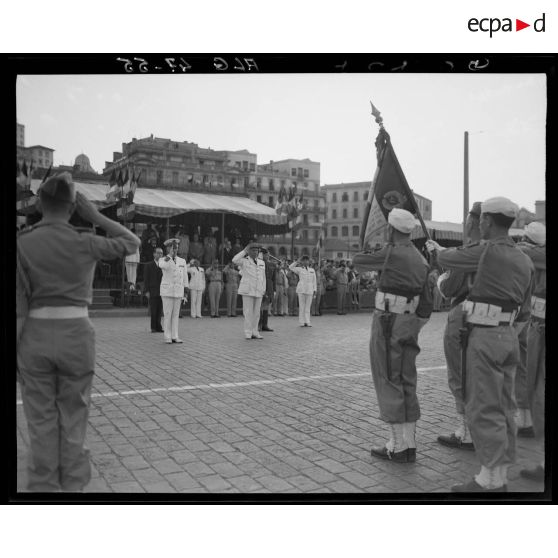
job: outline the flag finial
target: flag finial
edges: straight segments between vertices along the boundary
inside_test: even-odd
[[[371,101],[370,100],[371,108],[371,112],[372,114],[375,118],[376,123],[383,129],[383,119],[379,110],[375,107]]]

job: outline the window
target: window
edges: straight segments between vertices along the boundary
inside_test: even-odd
[[[353,218],[358,218],[359,216],[358,214],[359,212],[357,207],[353,208]]]
[[[338,235],[338,227],[334,226],[332,227],[331,228],[331,236],[333,237],[337,237]]]
[[[245,176],[244,179],[244,186],[245,188],[249,188],[250,184],[250,180],[248,176]]]
[[[303,169],[299,167],[298,170],[298,175],[299,177],[303,177]]]
[[[315,192],[319,192],[319,184],[317,183],[315,183],[314,188]]]
[[[342,211],[342,215],[343,219],[346,219],[347,217],[347,210],[345,207]]]
[[[161,170],[157,170],[156,181],[157,185],[158,185],[162,184],[163,178],[163,173]]]
[[[347,192],[344,192],[342,195],[341,201],[343,202],[347,202],[349,201],[349,197]]]
[[[308,214],[304,214],[303,217],[303,224],[307,226],[308,224]]]
[[[309,230],[305,229],[303,231],[303,238],[304,240],[308,240],[308,231]]]
[[[241,168],[242,165],[240,161],[236,161],[235,164],[236,167]]]
[[[304,169],[304,177],[307,178],[309,177],[309,171],[308,169]]]
[[[337,203],[337,193],[335,192],[332,193],[332,197],[331,201],[335,203],[336,201]]]
[[[337,211],[336,209],[332,209],[331,218],[333,219],[337,219]]]
[[[366,201],[368,197],[368,192],[364,192],[363,196],[363,200]]]
[[[173,186],[177,186],[178,184],[178,172],[173,172],[172,175],[172,182]]]
[[[261,180],[262,179],[258,178],[256,183],[256,187],[257,189],[261,189]]]
[[[274,181],[273,179],[269,179],[268,184],[269,182],[269,189],[270,191],[274,191],[275,189]]]
[[[256,198],[257,202],[260,203],[262,202],[262,197],[261,195],[257,195]]]
[[[430,210],[430,206],[429,204],[425,204],[425,210],[424,208],[425,213],[428,213]]]
[[[343,226],[341,230],[341,236],[346,237],[350,236],[349,235],[348,230],[348,226]]]
[[[359,198],[358,191],[354,191],[353,194],[353,201],[358,201]]]
[[[296,168],[292,168],[291,171],[291,176],[296,176],[297,173]]]
[[[360,233],[359,227],[360,226],[356,225],[352,227],[352,235],[358,237]]]
[[[306,190],[308,187],[308,182],[304,182],[303,185],[303,186]]]
[[[319,216],[318,214],[314,214],[313,216],[313,220],[315,223],[319,223],[320,221]]]
[[[316,198],[314,201],[314,210],[318,210],[319,208],[318,200]]]
[[[316,230],[314,232],[314,240],[318,240],[319,238],[319,232],[320,231]]]
[[[269,199],[269,205],[270,207],[274,207],[274,198],[273,196],[269,196],[268,201]]]
[[[242,161],[242,167],[244,170],[248,170],[248,161]]]
[[[284,246],[280,246],[279,249],[279,255],[281,256],[285,256],[286,254],[286,248]]]
[[[251,171],[255,171],[255,163],[250,163],[249,166],[249,170]]]

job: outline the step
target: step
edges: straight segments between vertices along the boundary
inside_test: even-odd
[[[89,307],[90,310],[106,309],[110,309],[114,308],[114,304],[112,302],[108,303],[99,303],[93,302]]]

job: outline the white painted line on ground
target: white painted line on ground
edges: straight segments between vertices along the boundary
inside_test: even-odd
[[[92,393],[91,397],[96,398],[123,397],[131,395],[155,394],[163,392],[177,392],[195,390],[231,388],[274,384],[278,384],[305,381],[325,380],[337,378],[370,376],[370,372],[362,373],[347,373],[294,377],[270,380],[257,380],[242,382],[227,383],[215,384],[216,383],[205,384],[164,387],[148,389],[121,391],[116,391],[100,393]],[[421,372],[439,370],[446,370],[446,365],[441,366],[417,368],[417,372]],[[22,401],[17,399],[16,404],[21,405]]]

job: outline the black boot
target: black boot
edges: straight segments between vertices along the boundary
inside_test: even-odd
[[[269,311],[267,310],[263,310],[262,313],[262,326],[261,330],[264,331],[271,332],[274,330],[268,327],[268,323]]]

